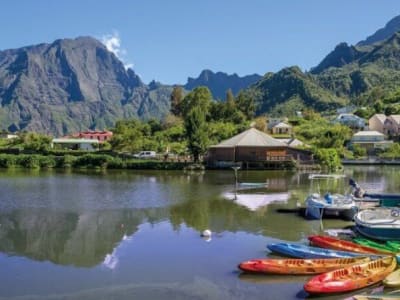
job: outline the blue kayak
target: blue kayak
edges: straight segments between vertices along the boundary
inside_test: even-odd
[[[276,243],[274,244],[268,244],[267,248],[273,252],[286,256],[298,258],[340,258],[361,256],[365,256],[365,254],[351,252],[334,250],[308,246],[300,244],[284,243]]]

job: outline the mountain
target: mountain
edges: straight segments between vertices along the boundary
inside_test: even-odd
[[[350,45],[350,46],[346,43],[341,43],[336,46],[334,50],[327,55],[316,67],[312,68],[310,72],[314,74],[318,74],[327,69],[333,67],[339,68],[356,60],[366,53],[367,49],[354,46]]]
[[[183,86],[187,90],[191,90],[199,86],[205,86],[209,88],[214,98],[222,100],[225,99],[227,90],[231,89],[234,95],[235,95],[241,90],[246,88],[252,84],[258,81],[262,76],[256,74],[240,77],[236,74],[229,75],[223,72],[219,72],[215,73],[209,70],[203,70],[197,78],[193,78],[189,77],[187,83]]]
[[[168,86],[156,85],[146,86],[131,69],[126,70],[122,62],[101,43],[90,37],[81,37],[74,39],[63,39],[57,40],[50,44],[43,44],[15,49],[0,51],[0,126],[11,131],[27,130],[62,135],[75,131],[86,129],[102,129],[113,126],[116,120],[121,118],[136,117],[146,118],[153,117],[161,117],[169,108],[169,98],[172,88]]]
[[[333,93],[321,87],[316,79],[311,74],[303,73],[298,66],[285,68],[276,73],[268,73],[259,81],[246,90],[250,97],[254,98],[258,106],[257,113],[260,114],[267,112],[278,115],[292,115],[297,111],[309,107],[313,108],[320,111],[336,108],[346,104],[346,99],[338,97]]]
[[[399,15],[390,20],[384,27],[378,30],[373,34],[365,39],[365,40],[361,41],[356,45],[358,46],[364,46],[373,44],[377,42],[380,42],[392,36],[395,32],[400,31],[400,15]]]
[[[317,79],[323,87],[333,92],[337,95],[351,99],[358,97],[363,94],[376,87],[380,87],[388,92],[397,88],[399,84],[400,80],[400,33],[395,33],[388,39],[370,46],[355,46],[359,51],[359,55],[339,68],[331,67],[325,69],[317,74]]]

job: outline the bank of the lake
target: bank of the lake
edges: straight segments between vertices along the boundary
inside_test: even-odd
[[[234,189],[234,171],[207,171],[200,173],[186,173],[182,171],[101,170],[26,170],[14,168],[0,170],[0,274],[0,299],[256,299],[304,299],[303,285],[309,277],[256,276],[240,273],[236,266],[242,260],[267,256],[266,244],[283,240],[305,242],[307,236],[329,228],[342,228],[352,223],[338,220],[307,221],[295,214],[278,214],[277,208],[294,208],[309,192],[308,174],[289,171],[238,171],[238,179],[242,182],[268,182],[270,186],[264,192],[270,203],[259,206],[227,199],[223,195]],[[387,192],[399,191],[398,167],[378,167],[358,166],[344,169],[344,173],[364,186],[378,186]],[[207,228],[213,232],[211,240],[201,238],[200,233]],[[324,299],[343,299],[343,295]],[[335,184],[335,190],[343,187]]]

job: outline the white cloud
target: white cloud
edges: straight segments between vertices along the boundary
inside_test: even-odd
[[[126,69],[131,68],[133,68],[134,64],[126,61],[127,51],[123,48],[121,46],[121,39],[118,32],[116,31],[115,31],[111,34],[107,34],[102,36],[101,38],[101,42],[106,46],[107,50],[108,50],[116,55],[123,63]]]

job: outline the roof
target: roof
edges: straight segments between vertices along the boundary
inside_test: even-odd
[[[360,131],[356,133],[352,136],[383,136],[385,135],[377,131]]]
[[[371,117],[372,118],[376,117],[382,124],[386,119],[386,115],[384,114],[376,114]]]
[[[283,122],[281,122],[277,124],[272,127],[273,128],[292,128],[292,126],[287,124]]]
[[[288,138],[284,139],[280,139],[278,140],[287,144],[287,145],[291,147],[306,146],[308,146],[303,143],[303,142],[295,138]]]
[[[218,148],[230,148],[240,146],[254,146],[258,147],[262,146],[267,147],[287,147],[287,144],[283,143],[267,134],[258,130],[254,128],[251,128],[227,140],[223,141],[219,145],[210,146],[213,148],[217,147]]]
[[[57,138],[52,140],[52,143],[57,143],[74,144],[80,144],[84,143],[95,144],[99,144],[99,141],[96,139],[79,139],[61,138]]]
[[[388,117],[390,117],[398,124],[400,124],[400,115],[391,115]]]

